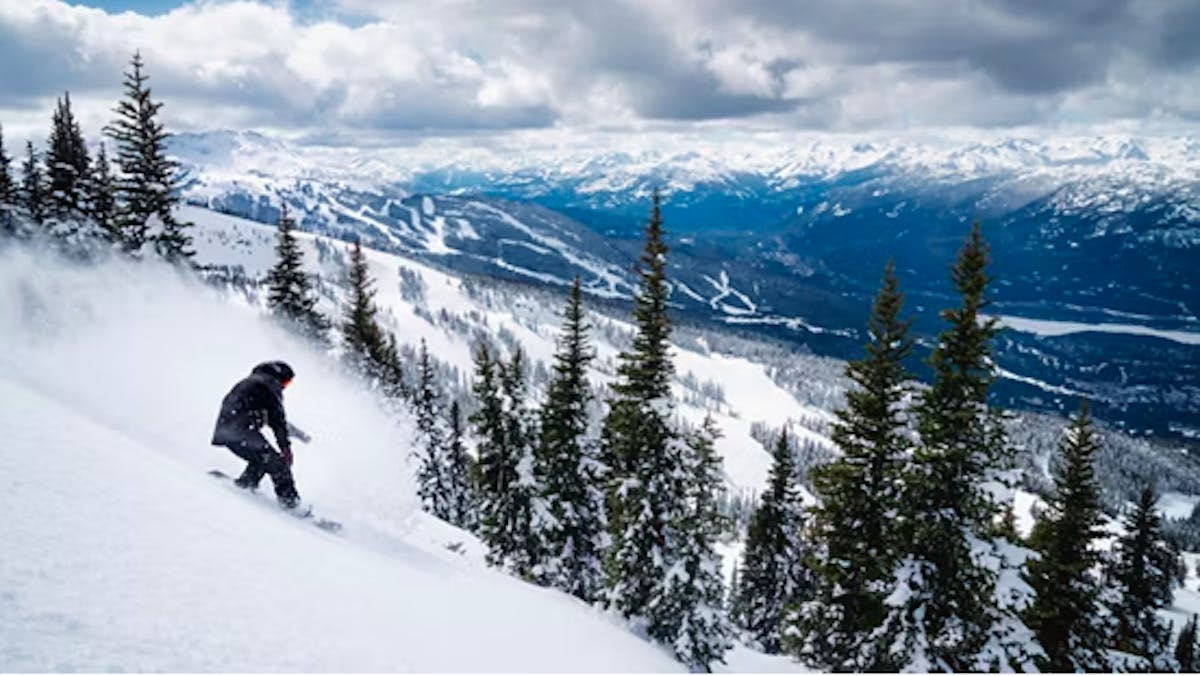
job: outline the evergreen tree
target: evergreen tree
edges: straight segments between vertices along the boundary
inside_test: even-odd
[[[507,463],[502,459],[506,452],[506,439],[504,425],[504,409],[501,397],[497,364],[486,344],[479,344],[474,357],[474,378],[472,382],[472,391],[477,403],[476,411],[468,418],[477,441],[477,467],[479,487],[485,499],[488,494],[501,492],[505,478],[497,470]]]
[[[461,528],[474,532],[478,528],[477,502],[472,481],[472,461],[465,447],[462,415],[458,401],[452,401],[447,419],[449,424],[444,454],[448,464],[449,522]]]
[[[1174,655],[1180,673],[1195,673],[1200,668],[1200,664],[1197,660],[1196,647],[1198,638],[1197,633],[1197,624],[1198,616],[1193,614],[1181,631],[1177,641]]]
[[[610,469],[609,492],[609,520],[612,545],[607,562],[608,602],[624,616],[638,623],[646,622],[648,609],[660,594],[662,581],[673,562],[667,549],[671,519],[681,512],[678,504],[681,493],[677,472],[682,458],[671,451],[678,446],[675,432],[668,423],[671,410],[669,383],[674,370],[669,351],[670,322],[666,312],[668,296],[665,269],[667,248],[663,240],[660,198],[656,190],[646,232],[646,241],[639,268],[641,282],[634,309],[635,332],[630,350],[620,353],[617,376],[602,433],[603,458]]]
[[[900,474],[911,444],[906,435],[903,407],[907,381],[911,378],[902,363],[913,347],[908,331],[911,322],[900,319],[903,299],[892,261],[888,261],[868,326],[870,341],[865,345],[866,357],[848,364],[845,373],[854,386],[846,394],[847,406],[837,411],[831,438],[843,452],[834,462],[814,468],[810,477],[821,504],[814,509],[813,599],[802,608],[795,622],[795,651],[806,663],[836,670],[891,670],[885,643],[871,638],[885,617],[884,593],[897,561],[898,538],[892,526],[900,503]]]
[[[395,334],[387,331],[387,339],[381,351],[378,368],[381,374],[380,376],[383,394],[394,405],[405,403],[411,404],[413,400],[412,393],[406,378]]]
[[[268,273],[266,280],[269,288],[268,304],[274,314],[298,328],[303,335],[317,341],[323,341],[330,324],[316,308],[318,300],[310,276],[303,270],[303,254],[294,235],[295,223],[288,215],[286,203],[284,204],[280,215],[276,248],[276,263]]]
[[[419,353],[417,385],[413,400],[418,430],[421,436],[418,473],[418,493],[425,511],[447,522],[452,522],[454,514],[454,501],[449,475],[450,468],[448,459],[445,455],[445,436],[442,419],[442,395],[437,385],[436,375],[424,339],[422,339]]]
[[[650,635],[673,649],[675,656],[694,671],[709,672],[714,664],[724,662],[724,656],[732,645],[731,630],[723,605],[725,593],[721,570],[721,558],[714,547],[723,529],[723,518],[718,508],[723,489],[720,460],[715,451],[714,443],[719,434],[711,418],[706,418],[701,429],[688,435],[682,450],[684,471],[684,511],[676,528],[675,558],[677,563],[669,569],[659,596],[648,610]]]
[[[1100,536],[1102,516],[1098,483],[1093,466],[1100,446],[1092,430],[1088,407],[1084,401],[1061,445],[1062,465],[1055,477],[1055,493],[1049,500],[1049,509],[1036,525],[1029,543],[1041,556],[1029,562],[1027,580],[1036,593],[1036,599],[1026,614],[1026,622],[1035,633],[1046,654],[1039,662],[1040,670],[1051,672],[1106,671],[1108,667],[1104,629],[1098,620],[1101,587],[1091,570],[1099,561],[1099,554],[1091,548],[1091,541]]]
[[[476,377],[473,388],[480,407],[472,419],[479,439],[478,462],[480,497],[480,537],[488,548],[487,560],[489,564],[504,568],[522,577],[530,575],[532,564],[531,510],[536,489],[532,473],[532,441],[527,424],[529,412],[524,408],[525,388],[523,356],[517,351],[509,365],[493,360],[486,348],[481,346],[476,358]]]
[[[15,205],[17,202],[17,190],[13,179],[11,167],[12,158],[7,153],[5,149],[3,135],[3,128],[0,124],[0,206],[7,205]]]
[[[86,202],[85,186],[87,182],[90,163],[85,142],[80,127],[73,114],[68,91],[57,102],[46,157],[46,171],[48,182],[50,213],[59,219],[69,219],[82,213]]]
[[[515,482],[510,485],[504,504],[507,562],[503,565],[523,577],[530,577],[536,556],[536,543],[532,531],[534,500],[540,491],[534,471],[534,450],[538,434],[535,416],[529,405],[525,354],[518,346],[506,367],[501,370],[501,390],[504,402],[506,439],[514,461]]]
[[[87,215],[98,225],[109,240],[118,242],[120,235],[117,226],[116,183],[111,171],[111,164],[107,155],[105,144],[101,143],[95,157],[85,185],[85,202]]]
[[[125,74],[125,98],[119,101],[115,110],[117,118],[104,129],[117,146],[117,160],[121,173],[117,186],[120,207],[116,221],[125,250],[138,254],[146,243],[151,243],[158,254],[171,261],[185,260],[195,254],[191,250],[190,223],[181,223],[175,218],[174,210],[179,200],[178,191],[177,164],[166,156],[168,134],[157,118],[163,103],[153,101],[139,52],[131,58],[131,71]]]
[[[605,534],[604,496],[598,446],[589,433],[589,405],[592,399],[586,371],[594,355],[588,341],[588,326],[583,307],[580,280],[576,276],[570,293],[546,401],[540,412],[540,435],[535,453],[534,474],[541,491],[533,523],[538,556],[535,577],[541,583],[558,588],[587,602],[597,599],[603,585],[603,545]]]
[[[11,212],[18,203],[18,190],[12,176],[11,165],[12,160],[7,153],[4,146],[2,125],[0,125],[0,234],[12,234],[15,230],[14,219]]]
[[[379,376],[379,356],[384,354],[385,344],[383,332],[376,320],[376,307],[374,303],[374,282],[370,275],[368,265],[360,243],[356,241],[350,251],[350,263],[348,274],[349,295],[341,324],[342,339],[346,357],[351,365],[368,376]]]
[[[713,586],[722,586],[718,575],[710,581],[704,554],[705,533],[690,535],[688,530],[695,527],[696,479],[691,470],[696,464],[696,452],[674,428],[670,384],[674,369],[670,353],[671,324],[667,315],[666,246],[663,237],[660,195],[655,190],[643,253],[639,262],[640,287],[634,303],[635,331],[631,348],[621,354],[602,434],[602,456],[610,470],[608,505],[611,546],[607,559],[607,602],[651,638],[674,649],[680,659],[696,669],[705,668],[723,651],[721,596],[710,593]],[[679,576],[698,575],[689,583]]]
[[[738,609],[739,625],[758,648],[768,653],[779,653],[782,648],[785,614],[811,591],[812,580],[804,560],[807,546],[802,537],[804,522],[804,507],[796,480],[796,470],[791,446],[785,428],[776,443],[767,488],[750,521],[740,567],[740,585],[735,603]]]
[[[745,596],[742,591],[741,576],[741,566],[738,562],[733,569],[730,579],[726,606],[730,623],[736,628],[743,628],[747,626],[747,611],[743,600]]]
[[[1161,670],[1170,668],[1169,660],[1170,630],[1157,615],[1157,611],[1172,604],[1176,555],[1161,537],[1161,518],[1156,510],[1157,497],[1153,489],[1147,485],[1134,509],[1124,521],[1124,532],[1116,542],[1112,555],[1105,568],[1106,577],[1115,592],[1108,603],[1112,624],[1109,646],[1145,661],[1135,666],[1131,665],[1134,670]]]
[[[32,142],[27,141],[27,156],[22,168],[22,180],[20,188],[20,204],[34,223],[41,225],[45,222],[47,214],[47,203],[45,183],[44,177]]]
[[[899,670],[946,671],[973,671],[1006,668],[1020,671],[1032,667],[1030,651],[1037,652],[1024,635],[1029,632],[1012,613],[1000,607],[995,592],[999,574],[983,565],[972,549],[990,546],[998,511],[989,486],[1008,462],[1003,431],[986,404],[989,387],[995,378],[989,343],[997,331],[995,319],[983,320],[979,313],[986,307],[988,253],[976,222],[951,274],[962,305],[941,312],[949,327],[943,331],[929,361],[936,380],[922,395],[915,409],[920,440],[904,478],[899,559],[895,592],[889,594],[897,603],[889,608],[881,635],[888,638],[890,664]]]

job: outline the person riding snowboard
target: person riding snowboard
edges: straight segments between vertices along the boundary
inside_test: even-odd
[[[236,384],[223,399],[211,443],[215,446],[224,446],[249,464],[235,482],[241,488],[256,489],[265,474],[270,474],[278,502],[287,509],[295,509],[301,504],[290,469],[293,459],[288,431],[296,429],[287,423],[283,405],[283,391],[294,379],[294,370],[281,360],[257,364],[250,375]],[[260,431],[264,424],[269,425],[274,434],[279,450],[275,450]]]

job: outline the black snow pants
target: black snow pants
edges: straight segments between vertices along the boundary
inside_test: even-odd
[[[248,462],[247,469],[234,481],[239,487],[256,489],[265,474],[270,474],[277,498],[281,503],[289,507],[295,506],[300,501],[290,469],[284,460],[258,431],[249,431],[244,438],[236,442],[226,444],[227,448],[239,457]]]

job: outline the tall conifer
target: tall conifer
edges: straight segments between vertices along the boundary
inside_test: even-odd
[[[458,401],[452,401],[448,415],[448,428],[445,443],[445,454],[448,464],[448,480],[450,513],[449,518],[450,523],[467,530],[474,531],[478,528],[477,501],[472,479],[473,470],[471,458],[465,446],[463,420]]]
[[[802,538],[804,522],[804,506],[796,479],[796,472],[792,449],[785,428],[775,444],[767,488],[751,518],[740,565],[739,588],[734,602],[738,610],[738,619],[748,638],[761,650],[772,654],[781,652],[786,613],[811,592],[812,579],[803,558],[809,548]]]
[[[670,345],[671,323],[667,314],[669,288],[666,277],[667,248],[663,236],[660,195],[655,191],[639,268],[640,286],[633,305],[635,330],[631,348],[621,353],[602,434],[603,459],[610,470],[608,504],[611,545],[607,559],[607,602],[647,635],[674,649],[680,659],[695,668],[706,668],[721,644],[716,627],[725,619],[706,615],[702,608],[723,612],[720,601],[713,603],[706,593],[695,593],[711,586],[698,580],[691,587],[680,586],[679,573],[703,558],[704,534],[696,541],[687,533],[695,513],[694,478],[688,471],[696,463],[694,450],[674,427],[670,382],[674,372]],[[702,647],[697,638],[711,629],[714,642]],[[713,622],[702,629],[692,621],[699,613]]]
[[[1007,466],[1007,445],[996,416],[987,408],[987,395],[995,376],[990,356],[990,341],[997,332],[996,319],[984,319],[980,313],[986,306],[988,251],[976,222],[959,256],[951,276],[961,299],[961,306],[940,313],[950,325],[943,331],[929,361],[936,379],[920,398],[915,411],[920,441],[904,479],[898,571],[883,630],[890,648],[888,659],[898,670],[941,671],[973,671],[1005,668],[1021,671],[1032,668],[1032,656],[1039,651],[1012,610],[1001,607],[995,592],[999,574],[982,564],[975,550],[991,549],[998,509],[989,485]],[[1008,565],[1006,558],[1000,558],[1001,569]]]
[[[1193,614],[1181,631],[1178,637],[1174,654],[1180,673],[1195,673],[1200,670],[1200,663],[1197,659],[1196,651],[1198,638],[1197,629],[1198,615]]]
[[[3,128],[0,124],[0,206],[7,205],[15,205],[17,202],[17,192],[12,173],[12,159],[7,153],[5,149],[3,135]]]
[[[86,146],[80,127],[74,116],[68,91],[57,102],[46,157],[46,170],[51,214],[60,219],[68,219],[83,212],[86,202],[85,187],[87,183],[90,163]]]
[[[37,154],[31,141],[27,141],[26,150],[26,159],[22,167],[22,177],[19,195],[19,202],[29,217],[35,224],[42,225],[47,217],[47,201],[45,181]]]
[[[117,223],[125,249],[136,254],[149,242],[159,255],[171,261],[185,260],[194,255],[188,231],[192,224],[178,221],[173,211],[179,202],[177,164],[167,157],[167,142],[170,136],[157,118],[163,103],[154,101],[140,54],[135,52],[130,62],[131,70],[125,74],[125,97],[119,101],[115,110],[117,118],[105,127],[105,133],[114,141],[117,151],[117,162],[121,171],[117,186],[120,206]]]
[[[1046,654],[1038,663],[1041,670],[1050,672],[1105,671],[1108,666],[1104,628],[1099,620],[1101,587],[1091,570],[1101,559],[1091,545],[1093,540],[1101,535],[1101,510],[1099,488],[1094,469],[1095,457],[1100,447],[1093,432],[1087,403],[1083,402],[1060,446],[1062,463],[1055,477],[1055,491],[1049,502],[1049,510],[1037,523],[1030,539],[1031,547],[1041,555],[1029,563],[1027,578],[1037,597],[1026,614],[1026,622],[1035,633]]]
[[[303,255],[295,236],[295,223],[288,215],[286,203],[282,207],[278,227],[276,249],[276,263],[268,273],[266,279],[269,289],[268,304],[274,314],[293,325],[305,336],[318,341],[323,341],[329,326],[328,320],[316,309],[318,299],[314,291],[311,278],[303,269]]]
[[[101,143],[92,164],[85,187],[85,212],[99,226],[106,237],[111,241],[118,241],[120,236],[117,224],[116,184],[112,172],[105,144]]]
[[[374,303],[374,281],[370,275],[366,258],[360,243],[356,241],[350,251],[350,262],[348,277],[349,294],[341,324],[343,346],[346,357],[352,366],[369,375],[377,375],[377,357],[382,354],[385,346],[383,332],[376,320],[376,307]]]
[[[1142,492],[1136,505],[1123,522],[1124,532],[1118,539],[1105,569],[1105,576],[1115,593],[1108,596],[1108,609],[1111,615],[1110,647],[1138,658],[1137,663],[1128,665],[1127,669],[1139,671],[1159,671],[1172,668],[1170,650],[1170,629],[1158,616],[1157,611],[1172,604],[1176,555],[1162,538],[1161,518],[1156,509],[1157,495],[1148,485]]]
[[[903,299],[892,261],[888,262],[868,326],[869,338],[864,359],[848,363],[846,373],[854,387],[846,393],[847,407],[837,410],[832,437],[843,454],[829,464],[814,468],[811,473],[814,488],[822,503],[814,509],[814,587],[812,600],[804,606],[795,624],[795,650],[806,663],[836,670],[888,670],[890,666],[885,643],[875,633],[885,616],[884,591],[896,565],[898,542],[893,526],[900,501],[900,471],[912,444],[905,432],[903,404],[909,374],[902,363],[913,347],[907,331],[911,322],[900,319]]]
[[[660,197],[656,190],[645,235],[645,244],[638,269],[641,282],[634,309],[635,331],[631,348],[619,355],[618,375],[602,432],[603,458],[610,469],[609,520],[612,544],[608,563],[609,603],[626,617],[644,622],[648,608],[661,591],[661,582],[671,562],[667,550],[670,520],[678,513],[679,488],[676,472],[680,458],[670,452],[678,445],[669,422],[670,411],[669,384],[674,371],[669,352],[670,322],[667,315],[666,246],[663,237]]]
[[[515,353],[510,365],[494,359],[486,348],[481,346],[476,357],[476,377],[472,387],[480,405],[472,418],[479,441],[478,454],[480,537],[488,548],[487,559],[489,564],[506,569],[524,578],[531,573],[533,541],[530,532],[535,487],[532,470],[532,451],[524,401],[526,395],[523,359],[520,352]]]
[[[597,440],[590,434],[589,405],[592,397],[587,375],[588,366],[594,355],[588,341],[588,326],[583,306],[580,280],[576,276],[569,296],[546,400],[540,412],[540,433],[535,456],[534,472],[541,491],[533,519],[538,556],[535,577],[540,582],[560,589],[590,603],[596,599],[603,585],[603,545],[606,521],[602,480],[603,468],[600,462]]]
[[[425,511],[447,522],[454,522],[454,506],[449,474],[450,468],[448,459],[445,454],[445,433],[443,426],[442,396],[425,341],[422,338],[418,361],[418,379],[413,401],[418,431],[421,436],[418,446],[418,493]]]
[[[658,598],[648,611],[649,619],[648,634],[671,647],[676,657],[694,671],[709,672],[715,664],[724,663],[724,656],[732,645],[732,632],[724,606],[725,590],[720,556],[714,548],[725,524],[719,509],[724,490],[721,462],[714,445],[720,434],[710,416],[701,428],[686,435],[682,451],[684,471],[683,484],[683,510],[675,527],[673,552],[676,563],[669,569]]]
[[[17,205],[19,200],[18,188],[12,174],[12,158],[7,154],[4,145],[2,124],[0,126],[0,234],[11,234],[15,232],[15,219],[12,212]]]

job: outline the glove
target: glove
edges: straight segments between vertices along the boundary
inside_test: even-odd
[[[286,466],[289,468],[293,465],[293,455],[290,447],[283,447],[280,454]]]

